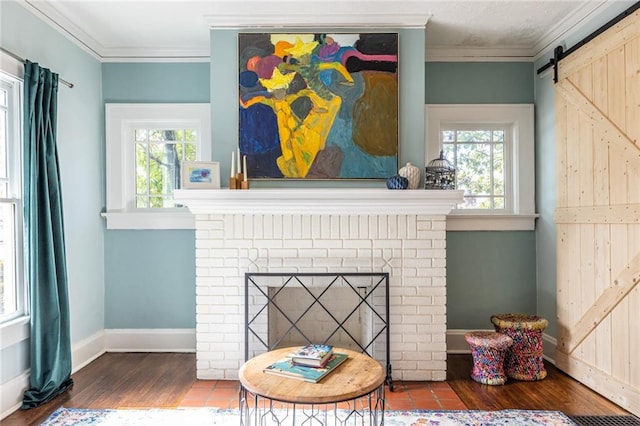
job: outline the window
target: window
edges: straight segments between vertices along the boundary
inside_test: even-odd
[[[510,126],[506,125],[499,125],[445,124],[441,127],[440,140],[445,158],[450,159],[457,171],[456,178],[456,189],[464,190],[464,203],[456,207],[462,209],[471,209],[511,211],[508,195],[511,191],[510,181],[506,180],[505,157],[508,157],[511,146],[509,134]]]
[[[16,78],[0,71],[0,324],[26,315],[26,288],[24,276],[23,250],[22,203],[21,149],[22,145],[22,82]]]
[[[208,104],[106,104],[107,154],[107,228],[112,229],[187,229],[195,227],[193,216],[185,207],[174,204],[173,191],[180,188],[180,166],[182,161],[208,160],[210,156],[210,121]]]
[[[163,208],[177,207],[173,201],[173,189],[180,189],[180,162],[184,160],[193,162],[196,158],[198,134],[197,129],[161,129],[135,128],[136,169],[136,209]]]
[[[456,168],[456,188],[464,191],[464,201],[448,217],[447,230],[533,230],[535,217],[533,105],[428,105],[426,109],[427,115],[427,163],[443,150],[445,156]]]

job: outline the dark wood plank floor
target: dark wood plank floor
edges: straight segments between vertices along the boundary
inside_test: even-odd
[[[469,409],[495,410],[504,409],[537,409],[561,411],[570,416],[579,415],[628,415],[629,413],[557,369],[545,361],[545,367],[548,373],[545,379],[533,382],[510,380],[503,386],[488,386],[479,384],[468,378],[472,365],[471,355],[449,355],[448,362],[447,382],[462,400]]]
[[[179,406],[185,395],[197,381],[195,375],[195,354],[154,353],[107,353],[73,375],[74,385],[70,391],[39,408],[24,411],[20,410],[1,421],[3,426],[38,425],[59,407],[92,408],[113,408],[117,407],[140,408],[171,408]],[[558,410],[570,415],[621,415],[629,413],[547,364],[548,376],[543,381],[531,382],[508,381],[504,386],[491,386],[481,385],[469,379],[471,355],[449,355],[447,382],[469,409],[497,410],[502,409],[533,409]]]

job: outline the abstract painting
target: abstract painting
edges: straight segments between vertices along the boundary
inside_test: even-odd
[[[239,65],[239,147],[242,155],[247,157],[248,178],[254,179],[385,179],[396,174],[398,167],[398,33],[240,33],[238,37]]]

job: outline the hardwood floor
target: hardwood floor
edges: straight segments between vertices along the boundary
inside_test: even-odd
[[[229,384],[211,386],[211,381],[200,381],[195,379],[195,354],[167,353],[107,353],[73,375],[74,385],[71,390],[41,407],[25,411],[19,410],[1,421],[3,426],[38,425],[59,407],[92,408],[173,408],[183,406],[193,406],[188,397],[207,387],[209,393],[215,393],[219,387],[220,393],[208,400],[219,402],[203,404],[207,406],[223,406],[219,401],[236,402],[237,389]],[[405,382],[396,384],[396,392],[388,393],[389,405],[392,410],[394,401],[402,402],[404,393],[414,392],[406,398],[414,405],[396,409],[420,408],[431,409],[472,409],[495,410],[512,408],[517,409],[538,409],[563,411],[566,415],[623,415],[629,413],[547,364],[548,375],[546,379],[534,382],[509,381],[503,386],[490,386],[478,384],[469,378],[472,363],[470,355],[449,355],[447,384],[457,395],[447,404],[446,397],[447,388],[442,390],[439,405],[433,405],[432,401],[418,399],[418,395],[423,395],[425,388],[431,393],[439,388],[432,383]]]
[[[537,409],[561,411],[568,415],[628,415],[629,413],[585,386],[573,379],[545,361],[545,367],[548,373],[545,379],[533,382],[510,380],[503,386],[486,386],[469,379],[472,364],[471,355],[449,355],[448,362],[447,382],[469,409],[495,410],[511,408],[516,409]]]

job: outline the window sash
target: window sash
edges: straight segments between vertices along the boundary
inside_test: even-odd
[[[470,147],[486,145],[488,149],[488,170],[483,169],[485,177],[489,180],[487,192],[469,192],[469,188],[465,188],[465,205],[457,206],[457,210],[484,212],[490,211],[505,212],[512,212],[513,208],[511,200],[512,188],[511,170],[512,146],[511,138],[512,130],[510,124],[503,124],[475,122],[473,123],[442,123],[439,134],[439,143],[448,158],[456,168],[458,176],[456,180],[459,187],[461,181],[460,176],[464,172],[461,166],[463,161],[460,157],[461,147],[466,146]],[[496,146],[502,146],[502,191],[496,192],[496,182],[495,170],[497,161]],[[488,137],[479,139],[459,138],[461,132],[487,133]],[[474,208],[473,205],[477,205],[477,200],[483,200],[479,204],[488,203],[488,207],[480,207]],[[496,133],[502,133],[502,140],[496,140]]]
[[[194,129],[165,129],[161,131],[183,132],[183,136],[189,130],[193,136],[187,139],[181,137],[175,141],[163,137],[162,139],[140,138],[132,142],[136,172],[135,179],[135,208],[139,210],[146,210],[176,208],[185,208],[176,205],[173,200],[173,191],[181,188],[180,177],[180,162],[185,161],[195,161],[198,151],[198,147],[201,143],[197,136],[198,132]],[[168,164],[172,159],[162,156],[166,154],[166,147],[174,146],[177,163],[172,169]],[[142,130],[147,134],[155,129],[136,129],[134,134],[138,135]],[[157,183],[153,178],[161,181]]]
[[[0,192],[0,287],[0,324],[23,316],[27,314],[27,287],[24,273],[22,199],[22,159],[21,155],[22,139],[22,81],[0,71],[0,88],[3,100],[0,110],[2,117],[0,127],[0,159],[1,165],[0,182],[2,186]]]

